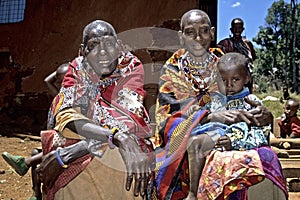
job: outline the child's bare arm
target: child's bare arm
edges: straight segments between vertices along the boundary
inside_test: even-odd
[[[52,96],[56,96],[58,94],[59,88],[56,87],[54,83],[55,83],[56,79],[56,71],[54,71],[54,72],[47,76],[44,80],[44,81],[46,84],[48,88],[50,93]]]

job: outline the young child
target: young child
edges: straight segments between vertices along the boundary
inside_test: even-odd
[[[60,89],[62,81],[63,81],[64,76],[66,73],[68,69],[69,63],[66,63],[62,64],[53,72],[44,79],[44,81],[48,87],[50,93],[53,97],[57,95]]]
[[[290,98],[286,101],[284,109],[284,113],[281,117],[281,118],[278,122],[278,124],[280,128],[280,135],[282,138],[286,138],[287,136],[291,138],[300,138],[300,120],[297,116],[297,112],[299,108],[299,102],[292,98]]]
[[[239,53],[228,53],[222,56],[218,64],[219,73],[224,84],[220,86],[221,90],[226,96],[226,109],[229,110],[239,109],[240,110],[250,110],[254,107],[250,105],[248,100],[255,102],[259,105],[263,105],[261,101],[258,97],[253,94],[250,94],[249,89],[245,85],[251,80],[250,75],[250,71],[248,70],[248,66],[249,60],[243,55]],[[236,150],[251,149],[261,146],[268,145],[268,139],[271,128],[271,125],[262,127],[258,127],[254,126],[248,127],[245,122],[240,122],[229,126],[226,131],[226,135],[230,138],[232,147],[232,149]]]
[[[254,108],[251,102],[255,102],[260,105],[262,104],[258,97],[250,93],[249,89],[246,86],[251,79],[250,72],[248,68],[249,59],[239,53],[227,53],[221,57],[217,66],[219,71],[222,82],[220,82],[219,87],[222,94],[212,96],[212,100],[210,108],[213,113],[215,107],[219,110],[225,109],[230,110],[238,109],[241,110],[250,110]],[[245,122],[241,122],[229,125],[211,122],[202,127],[202,129],[208,129],[203,132],[211,135],[212,134],[207,132],[214,132],[219,135],[214,148],[221,150],[247,150],[262,146],[268,145],[268,136],[271,129],[271,125],[263,127],[248,126]],[[190,169],[193,169],[193,166],[200,166],[205,163],[199,163],[201,159],[189,159]],[[195,199],[197,191],[191,191],[186,199]],[[193,182],[191,178],[190,188],[195,188],[199,181]],[[230,144],[225,144],[224,142],[226,137],[230,139]],[[191,114],[195,108],[191,108],[186,114]],[[188,156],[195,156],[193,153],[188,151]],[[223,99],[223,102],[219,101]],[[192,131],[191,135],[193,135]]]
[[[41,162],[42,156],[43,155],[41,151],[42,150],[37,148],[32,151],[31,156],[31,157],[16,156],[12,155],[7,152],[3,152],[2,155],[3,159],[21,176],[23,176],[27,173],[31,166],[32,178],[33,188],[34,194],[28,199],[31,200],[37,200],[43,198],[41,197],[42,195],[40,189],[41,184],[35,172],[37,165]],[[44,81],[48,87],[51,96],[53,97],[58,94],[61,84],[66,73],[68,69],[69,64],[68,63],[64,63],[59,66],[56,70],[45,78]]]

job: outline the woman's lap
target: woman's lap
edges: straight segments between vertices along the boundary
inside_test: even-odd
[[[125,188],[126,174],[126,168],[124,163],[118,150],[116,149],[112,150],[108,149],[104,154],[102,158],[95,157],[84,170],[67,185],[63,188],[58,191],[55,195],[55,199],[63,200],[64,199],[104,199],[102,200],[111,199],[125,200],[130,199],[134,200],[143,199],[140,197],[134,197],[132,190],[128,192]]]

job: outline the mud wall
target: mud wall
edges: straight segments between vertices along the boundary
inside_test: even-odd
[[[180,0],[176,1],[170,0],[130,0],[126,1],[114,0],[91,0],[87,1],[77,0],[56,0],[52,1],[28,0],[26,2],[24,21],[12,24],[0,24],[0,66],[0,112],[6,114],[0,116],[0,126],[9,122],[14,122],[9,127],[20,127],[20,130],[28,126],[28,130],[37,131],[44,127],[47,116],[47,111],[51,100],[48,96],[46,86],[43,81],[46,76],[52,72],[61,64],[70,61],[77,56],[82,37],[82,30],[84,26],[93,20],[100,19],[107,21],[114,25],[118,33],[125,32],[134,29],[145,27],[159,26],[164,27],[168,26],[168,21],[178,20],[183,13],[192,8],[202,8],[207,11],[214,21],[216,20],[217,4],[217,0],[212,1],[208,0]],[[153,56],[151,57],[149,50],[141,48],[134,50],[144,63],[153,63]],[[153,74],[147,82],[151,83],[156,81],[157,74]],[[152,39],[150,35],[147,40],[145,46],[151,45]],[[162,51],[163,57],[159,60],[164,60],[169,54]],[[6,54],[9,54],[11,60],[6,59]],[[28,116],[28,112],[32,112],[33,114]]]

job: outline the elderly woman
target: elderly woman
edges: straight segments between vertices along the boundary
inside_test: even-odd
[[[198,192],[199,173],[203,170],[205,158],[208,154],[216,145],[224,149],[229,149],[230,145],[230,141],[228,137],[217,137],[218,134],[204,125],[208,122],[221,122],[229,125],[235,123],[243,121],[250,125],[262,126],[272,122],[273,118],[271,113],[263,106],[258,106],[254,109],[249,111],[231,110],[212,112],[215,108],[210,107],[210,102],[218,88],[217,82],[218,76],[216,65],[218,61],[218,57],[212,52],[217,49],[210,49],[211,40],[214,40],[214,29],[207,14],[200,10],[190,10],[183,15],[181,19],[181,31],[179,31],[179,37],[183,48],[175,52],[172,56],[165,64],[162,70],[159,82],[159,91],[156,110],[156,116],[157,128],[155,137],[156,151],[157,153],[153,196],[158,199],[181,199],[186,198],[191,199],[196,197]],[[277,158],[270,148],[256,150],[255,155],[245,152],[246,157],[260,156],[266,174],[265,177],[274,177],[274,181],[282,190],[286,192],[285,185],[280,166]],[[208,193],[206,198],[216,199],[235,195],[236,191],[245,194],[243,188],[235,187],[232,191],[226,190],[225,185],[230,183],[226,182],[225,184],[216,184],[218,190],[214,194]],[[259,177],[261,171],[252,170],[253,173],[238,174],[237,181],[239,177],[246,178],[249,176],[255,176]],[[203,164],[197,167],[192,168],[188,164],[194,159],[201,159]],[[211,153],[213,161],[220,159],[222,160],[222,155]],[[197,112],[191,112],[194,105],[201,106],[201,110]],[[244,165],[246,171],[252,166],[251,162]],[[262,168],[257,165],[251,168],[258,169]],[[274,169],[271,167],[275,167],[274,174],[270,173]],[[209,190],[215,192],[213,186]],[[235,162],[244,162],[240,159]],[[232,173],[237,172],[232,169]],[[254,182],[257,183],[263,179]]]
[[[48,123],[49,131],[42,132],[42,145],[45,158],[38,169],[38,173],[43,183],[46,199],[118,199],[122,198],[133,199],[139,196],[144,196],[153,163],[152,145],[148,139],[151,135],[151,130],[148,125],[149,118],[142,103],[145,96],[143,88],[144,74],[142,63],[133,55],[122,50],[122,43],[117,38],[115,30],[108,22],[97,20],[87,25],[83,31],[83,43],[81,47],[81,57],[76,58],[70,65],[68,71],[65,76],[59,93],[53,101],[49,112]],[[129,190],[134,180],[133,192],[127,193],[124,189]]]

